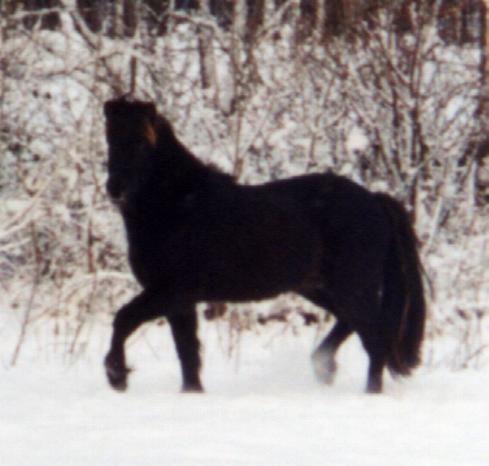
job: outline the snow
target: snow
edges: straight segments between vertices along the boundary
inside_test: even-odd
[[[204,346],[203,380],[207,390],[205,394],[179,394],[179,370],[167,326],[148,325],[128,345],[128,359],[134,369],[127,392],[122,394],[111,390],[105,381],[101,360],[110,335],[110,327],[100,325],[92,336],[92,344],[82,356],[71,362],[26,347],[19,363],[14,367],[7,366],[5,350],[1,371],[0,398],[0,452],[1,464],[16,466],[91,465],[254,465],[424,465],[486,465],[489,457],[489,368],[456,372],[424,366],[410,379],[395,381],[386,376],[385,394],[372,396],[363,393],[366,358],[355,338],[340,351],[338,380],[331,388],[320,385],[313,377],[308,358],[317,338],[313,329],[296,336],[278,324],[268,325],[257,331],[243,333],[238,344],[230,352],[225,350],[228,342],[219,325],[205,322],[200,331]]]
[[[369,168],[371,174],[363,175],[361,161],[376,154],[369,151],[372,129],[378,129],[386,153],[396,153],[411,136],[411,87],[401,83],[397,90],[406,103],[403,131],[391,127],[390,93],[378,95],[378,83],[363,79],[364,63],[382,67],[383,59],[375,48],[344,56],[340,81],[328,67],[298,57],[289,43],[292,33],[281,30],[282,41],[264,41],[254,54],[261,81],[249,95],[236,95],[234,72],[246,72],[243,61],[234,71],[230,46],[215,48],[217,80],[209,90],[199,89],[199,70],[193,27],[183,23],[170,35],[153,44],[103,39],[93,51],[81,38],[66,15],[62,32],[37,31],[32,37],[13,35],[0,51],[5,62],[3,114],[10,115],[0,139],[2,153],[0,223],[0,466],[223,465],[410,465],[489,465],[488,271],[487,209],[474,212],[470,182],[459,175],[475,123],[477,50],[441,47],[436,37],[427,42],[431,53],[414,71],[421,73],[426,91],[421,97],[423,134],[430,147],[431,178],[424,180],[417,230],[425,243],[423,260],[437,292],[431,299],[424,364],[410,379],[395,381],[386,376],[384,395],[364,395],[367,357],[354,337],[340,352],[337,382],[331,388],[320,385],[313,376],[309,357],[319,338],[317,329],[278,323],[239,331],[224,323],[202,324],[204,395],[180,394],[179,367],[167,326],[149,325],[129,342],[128,361],[134,368],[127,393],[115,393],[106,383],[101,362],[110,338],[109,313],[134,291],[134,283],[125,263],[125,244],[119,217],[109,209],[102,187],[106,179],[101,104],[112,92],[114,82],[126,82],[129,57],[136,56],[140,62],[138,84],[142,97],[154,100],[171,121],[186,144],[200,157],[233,173],[236,161],[243,161],[241,180],[254,183],[313,170],[334,169],[371,187],[407,197],[407,186],[398,186],[381,166]],[[32,286],[39,260],[33,252],[34,225],[45,257],[41,284]],[[16,365],[11,364],[24,317],[28,323]],[[239,116],[228,116],[234,98],[244,98]],[[403,73],[397,50],[389,50],[400,77]],[[326,58],[321,49],[309,51],[322,64]],[[451,214],[443,228],[441,220],[449,209]],[[92,257],[96,263],[93,272],[87,264]]]

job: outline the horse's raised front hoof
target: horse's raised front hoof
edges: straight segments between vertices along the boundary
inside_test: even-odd
[[[329,385],[333,384],[335,377],[337,369],[337,365],[335,361],[332,356],[328,353],[322,352],[315,352],[312,357],[313,368],[317,379],[321,382],[325,384]]]
[[[122,392],[127,389],[127,376],[131,370],[126,367],[124,363],[117,358],[110,354],[108,354],[104,362],[106,373],[109,383],[114,390]]]

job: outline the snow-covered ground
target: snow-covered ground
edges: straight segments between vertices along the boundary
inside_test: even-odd
[[[355,338],[344,346],[339,356],[340,368],[334,387],[325,387],[315,382],[308,359],[317,337],[313,328],[297,337],[278,323],[243,333],[229,356],[230,341],[224,327],[208,322],[201,328],[204,362],[203,378],[207,392],[202,395],[179,394],[179,370],[167,326],[148,326],[128,347],[128,361],[135,367],[127,393],[115,393],[106,384],[101,362],[110,334],[109,327],[98,328],[92,336],[90,348],[75,362],[67,362],[64,356],[35,349],[28,339],[18,364],[12,368],[7,365],[9,347],[3,345],[0,390],[0,464],[9,466],[212,465],[327,465],[456,466],[489,465],[489,368],[451,373],[446,369],[421,368],[410,380],[393,381],[387,375],[385,393],[376,397],[363,394],[366,358]]]

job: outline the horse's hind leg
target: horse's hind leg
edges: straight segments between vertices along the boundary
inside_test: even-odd
[[[197,318],[195,306],[191,306],[181,307],[168,315],[168,320],[170,324],[178,356],[180,361],[183,381],[182,391],[187,392],[202,392],[203,390],[199,375],[201,362],[199,352],[200,344],[197,335]]]
[[[360,334],[361,339],[369,357],[369,364],[366,389],[366,392],[374,394],[382,392],[383,386],[383,372],[386,361],[384,346],[380,338],[374,339],[370,338],[366,338]]]
[[[374,394],[382,392],[383,384],[382,379],[384,366],[385,364],[383,357],[374,357],[370,356],[370,359],[366,392]]]
[[[337,351],[340,346],[348,337],[353,332],[345,322],[338,320],[331,331],[314,352],[312,358],[315,372],[318,379],[323,382],[329,384],[333,383],[337,367],[335,356]]]
[[[124,345],[127,338],[142,324],[163,315],[163,310],[160,300],[157,296],[152,294],[147,291],[144,291],[122,307],[117,313],[113,323],[113,331],[110,349],[105,359],[105,368],[109,383],[114,389],[122,391],[127,388],[127,375],[130,370],[126,367]]]
[[[364,328],[359,328],[357,332],[368,355],[369,359],[369,364],[366,389],[366,392],[374,394],[382,392],[383,386],[383,372],[386,362],[386,347],[385,342],[379,329],[371,326],[367,326]]]

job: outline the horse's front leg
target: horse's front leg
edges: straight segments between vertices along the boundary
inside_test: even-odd
[[[180,306],[169,312],[167,317],[170,324],[178,356],[180,361],[183,381],[182,388],[182,392],[202,392],[203,388],[200,379],[200,369],[201,365],[200,354],[200,344],[197,334],[197,317],[195,305],[191,304],[192,305]]]
[[[110,384],[115,390],[124,391],[127,387],[127,376],[130,371],[126,366],[124,346],[126,340],[141,324],[159,317],[163,315],[164,311],[164,306],[163,301],[160,296],[149,291],[145,290],[120,309],[115,316],[113,323],[113,331],[110,349],[105,359],[105,368],[107,377]]]

